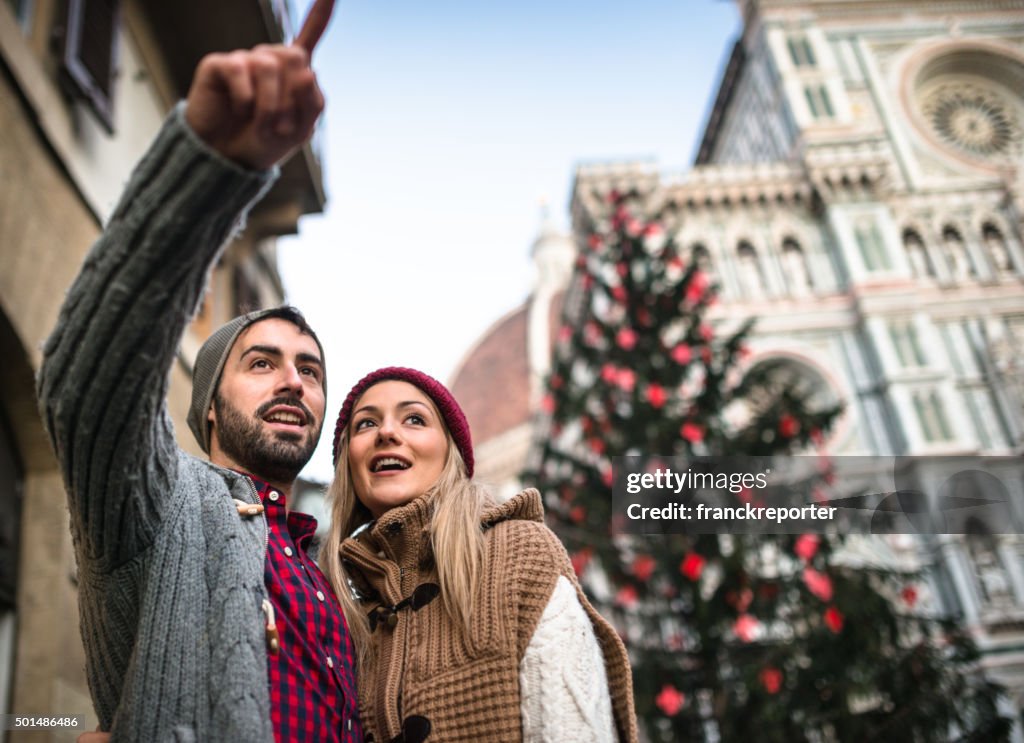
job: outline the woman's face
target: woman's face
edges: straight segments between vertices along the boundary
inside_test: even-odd
[[[438,481],[449,450],[443,421],[431,399],[417,387],[404,381],[391,380],[377,383],[365,391],[355,404],[349,428],[348,464],[357,496],[376,519],[392,508],[406,504],[424,493]]]

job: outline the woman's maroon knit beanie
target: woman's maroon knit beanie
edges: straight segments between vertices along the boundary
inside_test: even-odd
[[[372,386],[382,381],[390,380],[405,381],[415,386],[431,398],[438,409],[465,463],[468,477],[472,478],[474,470],[474,459],[470,428],[462,409],[446,387],[435,379],[424,373],[414,369],[402,367],[385,367],[369,373],[353,386],[342,405],[336,424],[333,443],[333,465],[337,467],[341,437],[350,420],[353,407],[362,394]]]

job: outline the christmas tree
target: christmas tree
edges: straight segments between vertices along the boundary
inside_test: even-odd
[[[640,726],[650,740],[799,741],[1005,740],[1010,722],[994,712],[999,689],[976,674],[977,648],[953,621],[917,610],[919,575],[851,558],[851,540],[837,535],[682,535],[625,536],[612,532],[612,458],[630,455],[770,455],[821,450],[840,407],[815,408],[806,391],[769,362],[746,368],[748,324],[719,337],[706,316],[717,295],[700,255],[683,255],[665,227],[667,217],[656,213],[637,194],[612,193],[600,199],[608,208],[587,225],[586,247],[579,255],[542,407],[542,437],[525,480],[543,492],[551,524],[568,547],[575,567],[601,611],[614,619],[630,650]],[[835,483],[829,467],[806,486],[816,499],[827,499]]]

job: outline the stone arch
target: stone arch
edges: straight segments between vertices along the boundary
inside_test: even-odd
[[[812,293],[815,287],[808,256],[798,240],[793,235],[787,235],[781,240],[780,257],[787,286],[791,295],[795,297],[803,297]]]
[[[735,250],[737,265],[737,275],[738,283],[742,296],[754,300],[763,299],[767,293],[766,277],[759,253],[752,243],[745,239],[741,239],[738,243]]]
[[[709,275],[714,275],[715,271],[714,262],[710,252],[703,241],[692,242],[688,251],[690,259],[696,263],[700,269]]]
[[[908,262],[916,278],[935,278],[935,270],[924,240],[919,231],[913,227],[905,227],[902,232],[902,243],[907,256]]]
[[[977,272],[970,257],[964,235],[964,231],[958,226],[951,223],[944,223],[941,228],[942,253],[950,275],[954,281],[961,281],[976,276]]]
[[[1007,236],[994,221],[987,220],[981,226],[981,240],[987,259],[991,262],[994,272],[997,276],[1012,273],[1014,266]]]

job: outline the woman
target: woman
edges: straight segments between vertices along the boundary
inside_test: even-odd
[[[540,494],[530,489],[500,505],[471,482],[474,462],[470,431],[462,409],[443,385],[419,371],[391,366],[367,375],[352,388],[339,413],[334,440],[335,480],[330,489],[331,529],[322,558],[324,569],[344,607],[359,657],[360,710],[368,741],[529,740],[633,741],[637,738],[630,672],[624,647],[611,626],[599,616],[581,592],[563,546],[543,524]]]

